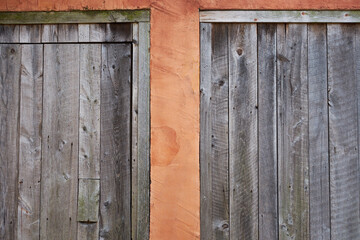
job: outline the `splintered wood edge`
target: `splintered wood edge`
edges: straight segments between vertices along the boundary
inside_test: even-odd
[[[285,11],[244,11],[240,10],[228,11],[200,11],[200,22],[217,22],[250,23],[360,23],[360,11],[353,10],[353,11]]]
[[[133,22],[150,22],[150,10],[127,10],[107,11],[103,10],[89,11],[78,11],[61,11],[57,12],[53,11],[47,12],[0,12],[0,24],[45,24],[68,23],[110,23]]]

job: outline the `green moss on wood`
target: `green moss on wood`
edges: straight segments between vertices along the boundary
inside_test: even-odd
[[[100,23],[123,22],[148,22],[150,17],[150,12],[147,10],[128,10],[108,11],[102,10],[90,11],[72,10],[74,11],[60,12],[56,12],[52,11],[48,12],[0,12],[0,24],[45,24],[68,23]]]

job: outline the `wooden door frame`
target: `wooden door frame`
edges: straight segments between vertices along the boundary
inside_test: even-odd
[[[272,10],[263,10],[259,11],[255,10],[237,10],[213,11],[200,11],[200,22],[203,23],[360,23],[360,11],[353,10],[345,11],[320,11],[312,10],[294,11]]]
[[[150,10],[116,10],[114,11],[89,11],[29,12],[0,12],[0,25],[16,25],[51,24],[83,24],[116,23],[132,23],[132,29],[132,107],[131,111],[132,113],[131,127],[132,135],[132,161],[132,201],[132,239],[149,239],[150,211],[150,66]]]

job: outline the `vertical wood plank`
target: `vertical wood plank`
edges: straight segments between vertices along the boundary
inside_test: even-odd
[[[308,88],[307,69],[308,65],[307,60],[307,24],[279,24],[277,28],[277,55],[278,125],[278,168],[279,210],[279,239],[308,239],[309,235],[309,188],[308,165]]]
[[[132,41],[132,27],[130,23],[108,23],[110,24],[106,24],[105,39],[106,42],[117,42]]]
[[[100,90],[101,68],[101,44],[80,44],[80,110],[79,133],[79,178],[87,178],[100,179]]]
[[[45,44],[44,49],[44,80],[43,113],[42,169],[41,200],[41,216],[40,239],[76,239],[77,233],[77,224],[76,220],[77,212],[78,162],[78,137],[79,129],[78,125],[79,113],[79,45],[73,44]]]
[[[277,213],[278,209],[277,202],[277,131],[276,80],[276,24],[258,24],[258,113],[258,124],[259,174],[259,239],[264,240],[278,239],[278,217]]]
[[[358,178],[357,182],[359,186],[360,184],[360,24],[356,24],[355,26],[356,30],[356,40],[355,44],[356,48],[355,55],[356,73],[357,91],[358,117],[357,115],[358,121],[358,166],[357,164],[358,170],[357,169],[358,173],[357,172]],[[360,196],[359,197],[359,208],[358,225],[360,225]],[[359,195],[360,195],[360,191],[359,190]],[[360,236],[360,234],[357,235]]]
[[[99,224],[97,223],[93,223],[89,222],[85,223],[79,222],[78,225],[78,236],[77,240],[98,240],[99,238]]]
[[[20,42],[23,43],[40,43],[41,41],[41,25],[20,25]]]
[[[0,239],[9,240],[16,239],[17,225],[17,214],[18,184],[18,148],[19,102],[19,94],[21,59],[21,49],[20,45],[14,44],[1,44],[0,47],[0,128],[0,213]]]
[[[20,38],[20,30],[19,25],[0,25],[0,43],[18,43]]]
[[[45,24],[47,25],[42,25],[42,32],[41,34],[42,38],[42,42],[44,43],[57,42],[58,40],[58,25],[56,24]]]
[[[317,239],[330,240],[330,202],[329,169],[328,140],[328,114],[327,91],[327,54],[326,31],[326,24],[308,24],[308,57],[309,111],[309,147],[310,207],[310,239]]]
[[[105,33],[106,27],[105,29],[106,24],[80,24],[78,25],[79,37],[79,42],[104,42],[105,40]]]
[[[212,225],[213,225],[212,218],[212,173],[211,175],[212,164],[211,157],[212,125],[211,106],[210,102],[211,96],[211,74],[212,64],[211,60],[212,52],[211,44],[212,38],[212,24],[208,23],[201,23],[200,26],[200,45],[201,49],[200,62],[200,117],[200,225],[200,236],[202,240],[212,239],[213,230]]]
[[[351,24],[328,24],[328,74],[329,96],[329,110],[330,162],[330,185],[331,207],[331,239],[358,239],[360,235],[360,203],[359,199],[360,193],[359,171],[358,128],[358,107],[357,103],[358,99],[356,76],[356,28]]]
[[[96,223],[98,222],[99,202],[100,184],[100,180],[96,179],[79,179],[79,188],[78,193],[79,191],[78,202],[78,213],[77,218],[78,222],[92,223]],[[97,235],[95,234],[97,233],[93,234],[91,235]]]
[[[230,239],[258,239],[258,151],[257,118],[257,28],[256,24],[234,24],[229,26],[229,113],[229,158],[230,192]]]
[[[106,24],[90,24],[89,31],[89,36],[90,42],[104,42],[105,40],[105,38]]]
[[[201,212],[201,239],[229,239],[229,200],[228,165],[228,26],[223,24],[202,24],[202,40],[204,40],[201,45],[202,50],[201,89],[201,124],[202,122],[201,135],[201,184],[202,203]]]
[[[58,27],[58,42],[78,42],[78,36],[79,38],[78,31],[78,24],[59,24]]]
[[[150,215],[150,53],[150,23],[139,23],[139,68],[138,70],[139,74],[138,85],[138,147],[137,152],[138,150],[137,177],[138,175],[137,183],[138,193],[137,204],[138,208],[137,225],[137,236],[135,239],[149,239]]]
[[[102,44],[102,62],[101,99],[101,176],[100,231],[100,237],[104,239],[131,239],[131,199],[131,138],[130,134],[131,104],[131,45],[123,44]]]
[[[78,36],[79,42],[90,42],[90,25],[92,24],[78,24]]]
[[[99,223],[98,219],[99,205],[99,190],[100,169],[100,90],[101,68],[101,44],[80,44],[80,113],[79,126],[79,185],[78,208],[78,239],[97,239],[99,234]],[[93,193],[93,200],[90,205],[89,201],[84,201],[84,198],[88,192],[88,186],[94,186]],[[88,213],[88,209],[92,211],[92,217],[87,217],[90,219],[85,219],[88,214],[83,213],[84,209]],[[95,199],[98,202],[94,203]]]
[[[132,226],[132,239],[136,240],[137,239],[138,226],[137,222],[140,215],[138,201],[139,195],[139,191],[138,187],[139,183],[138,181],[139,177],[138,164],[139,164],[138,157],[138,126],[138,103],[139,81],[139,63],[139,24],[134,22],[132,31],[133,33],[132,56],[132,119],[132,128],[131,132],[132,142],[132,150],[131,154],[132,158],[132,168],[131,172],[132,182],[132,188],[131,186],[132,196],[131,204],[132,210],[131,214]]]
[[[42,148],[41,144],[42,104],[43,67],[43,46],[38,44],[32,45],[22,45],[22,49],[21,62],[22,66],[21,71],[20,115],[20,134],[19,157],[19,174],[18,181],[19,185],[18,212],[18,231],[17,235],[18,239],[39,239],[40,215],[40,197],[41,175],[41,152]]]

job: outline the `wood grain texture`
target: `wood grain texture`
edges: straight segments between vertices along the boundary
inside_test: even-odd
[[[150,74],[149,70],[150,60],[149,56],[150,40],[149,42],[150,27],[150,23],[139,23],[133,25],[133,34],[134,42],[132,48],[133,52],[132,79],[132,157],[132,232],[132,239],[149,239],[150,204],[150,121],[150,107],[149,103],[150,95]]]
[[[78,25],[79,33],[79,42],[104,42],[105,40],[105,36],[106,24],[80,24]]]
[[[350,11],[352,10],[344,11],[323,11],[312,10],[290,11],[272,11],[264,10],[266,11],[258,10],[253,11],[251,10],[232,10],[228,11],[200,11],[200,22],[221,22],[225,23],[229,22],[236,23],[339,23],[344,22],[342,23],[360,22],[360,15],[358,11]],[[307,9],[302,7],[301,7],[296,9]],[[240,9],[238,5],[236,8]],[[277,10],[278,8],[272,8]],[[252,7],[248,9],[252,9]]]
[[[329,105],[330,167],[331,224],[331,239],[359,239],[360,233],[360,206],[359,195],[360,197],[358,138],[358,107],[357,103],[358,99],[356,76],[356,28],[352,25],[328,24],[327,32],[328,44],[328,65]]]
[[[99,224],[97,223],[80,223],[82,222],[78,223],[78,233],[77,240],[98,240],[99,238]]]
[[[19,114],[19,100],[20,78],[21,56],[21,46],[16,44],[1,44],[0,47],[0,150],[0,223],[0,239],[9,240],[16,239],[17,232],[18,184],[18,152]]]
[[[309,188],[308,165],[308,88],[307,69],[308,65],[307,60],[307,25],[303,24],[279,24],[277,28],[277,55],[278,123],[278,157],[279,181],[278,185],[279,195],[279,239],[309,239]]]
[[[0,25],[0,43],[18,43],[20,38],[20,30],[19,25]]]
[[[58,42],[64,43],[65,42],[78,42],[78,24],[59,24],[58,27]]]
[[[265,240],[278,239],[278,218],[277,211],[278,211],[277,200],[277,124],[276,75],[276,24],[258,24],[257,33],[258,31],[258,121],[259,177],[259,240]]]
[[[39,239],[40,231],[40,201],[41,179],[41,157],[42,147],[41,143],[42,139],[41,127],[42,123],[42,98],[43,76],[43,45],[33,44],[35,45],[22,45],[21,64],[21,82],[20,105],[20,131],[19,160],[19,170],[18,183],[19,187],[18,216],[18,231],[17,235],[18,239]]]
[[[230,239],[258,239],[258,158],[257,99],[257,24],[235,24],[229,26],[229,122],[229,167],[230,189]]]
[[[79,136],[79,178],[87,178],[100,179],[100,90],[101,68],[101,44],[80,44],[80,91]]]
[[[139,70],[138,72],[140,62],[139,61],[139,43],[138,45],[139,37],[139,24],[134,22],[132,32],[133,34],[132,55],[133,56],[132,61],[132,111],[131,115],[132,119],[132,127],[131,131],[132,145],[132,150],[131,154],[132,160],[132,168],[131,172],[132,182],[131,191],[132,196],[131,203],[132,210],[131,214],[132,226],[132,239],[137,239],[138,226],[137,225],[138,219],[141,214],[139,212],[138,199],[139,195],[138,182],[139,175],[138,166],[139,163],[138,158],[138,105],[139,79]]]
[[[132,41],[132,25],[129,23],[121,23],[117,24],[106,24],[105,39],[106,42],[121,42]]]
[[[100,185],[100,180],[96,179],[79,179],[79,185],[78,190],[79,194],[78,199],[78,210],[77,221],[80,222],[90,223],[94,223],[98,222],[99,209]]]
[[[41,216],[40,239],[76,239],[77,233],[77,224],[76,220],[77,214],[78,174],[78,137],[79,129],[78,125],[79,113],[79,45],[71,44],[45,44],[44,49],[44,87],[43,106],[42,155]]]
[[[201,176],[201,239],[229,239],[229,213],[228,170],[228,27],[224,25],[201,24],[201,47],[202,51],[201,60],[202,64],[200,88],[201,96],[200,115],[201,127],[200,152]]]
[[[58,25],[56,24],[45,24],[47,25],[42,25],[42,31],[41,35],[42,39],[42,42],[45,43],[57,42],[58,40]]]
[[[330,197],[329,174],[328,133],[328,121],[327,84],[327,47],[326,24],[308,24],[308,80],[309,116],[309,158],[310,214],[310,238],[315,239],[330,240]]]
[[[60,42],[58,43],[71,42],[78,42],[79,37],[78,30],[78,24],[45,24],[47,25],[42,25],[42,42],[45,43],[55,43]]]
[[[102,44],[102,66],[101,93],[101,178],[100,227],[100,237],[103,239],[131,239],[131,145],[131,138],[130,134],[131,126],[131,69],[131,45],[123,44]]]
[[[0,12],[0,24],[46,24],[69,23],[71,24],[76,23],[115,23],[130,22],[128,23],[137,22],[150,22],[150,10],[108,10],[108,11],[92,9],[88,11],[83,8],[87,8],[82,6],[81,11],[77,11],[73,9],[68,9],[65,11],[59,11],[59,9],[52,9],[57,11],[52,11],[48,8],[41,10],[36,7],[36,11],[29,12],[29,9],[22,12],[11,12],[7,11],[3,12]],[[40,6],[37,4],[28,4],[34,6]],[[70,5],[66,5],[71,8]],[[1,4],[0,8],[2,8]]]
[[[357,85],[358,113],[358,117],[357,115],[358,121],[358,169],[358,174],[357,172],[358,178],[357,183],[360,184],[360,24],[356,24],[354,27],[356,28],[356,35],[355,44],[356,48],[355,55],[355,60],[356,68],[355,66],[356,76]],[[358,225],[360,225],[360,217],[359,215],[358,221]],[[359,201],[360,203],[360,198]],[[360,216],[360,211],[359,214]]]
[[[41,41],[41,25],[20,25],[20,42],[23,43],[40,43]]]
[[[212,220],[212,164],[211,152],[212,138],[211,139],[212,131],[212,126],[211,95],[212,91],[211,84],[211,75],[212,63],[211,59],[212,55],[212,24],[208,23],[202,23],[200,26],[201,35],[200,33],[201,54],[200,61],[201,61],[200,82],[200,202],[200,231],[201,229],[200,236],[202,240],[213,239],[212,236],[213,233],[212,228],[213,223]]]
[[[229,239],[229,209],[229,187],[228,150],[229,146],[228,137],[228,97],[229,91],[228,68],[228,26],[224,25],[213,25],[211,34],[212,38],[211,47],[212,52],[211,59],[211,78],[209,78],[211,90],[210,94],[211,128],[208,136],[211,141],[211,145],[206,147],[203,151],[210,151],[210,158],[206,160],[211,162],[211,178],[207,181],[211,181],[211,215],[212,223],[209,230],[212,234],[210,239]],[[205,162],[203,164],[209,164]]]

